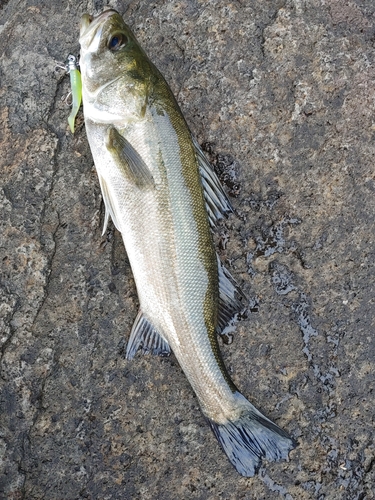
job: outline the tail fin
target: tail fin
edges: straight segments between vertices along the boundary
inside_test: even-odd
[[[288,459],[288,453],[297,445],[291,436],[264,416],[249,403],[250,408],[235,421],[229,421],[224,424],[220,424],[208,419],[210,425],[223,450],[232,464],[240,474],[246,477],[252,477],[257,473],[262,462],[262,458],[272,461],[277,461],[283,459]]]

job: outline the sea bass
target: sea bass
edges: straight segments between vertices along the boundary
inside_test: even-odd
[[[128,343],[126,357],[131,360],[138,351],[155,354],[167,354],[173,352],[197,396],[201,408],[222,448],[238,472],[244,476],[253,476],[260,466],[262,458],[270,460],[286,459],[295,442],[291,437],[257,410],[238,390],[230,378],[220,355],[217,336],[242,309],[241,293],[230,274],[220,262],[214,249],[211,229],[223,215],[231,211],[231,206],[215,174],[190,131],[175,99],[165,80],[143,51],[132,32],[115,10],[106,10],[96,17],[82,15],[80,35],[83,108],[87,135],[97,171],[106,211],[104,231],[110,216],[122,235],[135,280],[140,306]]]

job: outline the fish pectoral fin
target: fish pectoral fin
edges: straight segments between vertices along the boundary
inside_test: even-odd
[[[106,142],[107,149],[112,155],[116,164],[123,174],[133,183],[140,188],[152,188],[155,186],[154,179],[148,167],[139,154],[126,138],[121,135],[115,127],[112,126],[108,128]]]
[[[120,231],[119,224],[118,225],[115,209],[111,197],[110,193],[105,180],[98,171],[99,184],[100,183],[102,195],[105,207],[105,217],[103,227],[102,236],[104,235],[107,228],[108,223],[109,219],[109,216],[111,216],[113,222],[116,228],[116,229]]]
[[[204,191],[205,201],[211,227],[215,227],[218,220],[223,218],[227,214],[234,211],[231,204],[217,176],[209,162],[206,158],[201,148],[196,139],[192,136],[192,141],[195,148],[196,156],[198,161],[200,173]]]
[[[226,335],[233,330],[234,324],[237,320],[239,316],[245,312],[246,308],[246,298],[236,282],[229,272],[221,262],[218,256],[217,257],[219,276],[219,300],[218,323],[218,333],[223,336]]]
[[[126,359],[133,359],[136,353],[140,350],[142,354],[150,354],[164,356],[168,356],[171,351],[169,344],[157,331],[141,311],[139,311],[132,328],[129,340],[127,345],[126,356],[125,354]]]

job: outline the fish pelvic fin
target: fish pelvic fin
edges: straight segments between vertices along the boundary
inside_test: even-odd
[[[139,311],[132,328],[128,343],[125,357],[130,360],[133,359],[137,352],[139,351],[143,354],[150,354],[162,356],[168,356],[171,351],[169,344],[157,331],[141,311]]]
[[[98,172],[98,177],[101,188],[102,196],[104,202],[105,208],[105,215],[102,233],[102,237],[105,233],[108,225],[109,217],[111,217],[114,224],[117,230],[121,232],[119,223],[117,219],[115,205],[111,197],[110,191],[105,180],[103,176]]]
[[[229,420],[224,424],[219,424],[212,420],[207,418],[211,428],[217,439],[221,447],[234,467],[242,476],[251,477],[257,473],[261,465],[263,458],[270,461],[278,461],[284,459],[288,460],[289,452],[296,447],[297,443],[287,432],[280,428],[257,410],[251,403],[247,402],[249,406],[247,410],[237,420]],[[243,397],[239,392],[239,396]]]

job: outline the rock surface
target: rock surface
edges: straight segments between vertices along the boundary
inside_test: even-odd
[[[121,238],[112,225],[102,238],[103,206],[81,114],[73,137],[67,125],[69,80],[55,63],[78,51],[78,26],[81,13],[101,11],[103,1],[74,2],[66,1],[3,0],[0,6],[0,114],[0,225],[1,456],[0,497],[8,500],[139,499],[374,499],[375,469],[374,427],[375,281],[374,271],[375,154],[375,5],[371,0],[181,1],[110,1],[123,15],[172,88],[190,126],[226,182],[237,212],[220,227],[216,237],[221,255],[250,299],[249,316],[239,324],[232,345],[222,345],[223,356],[237,384],[248,398],[300,442],[287,463],[264,463],[257,477],[247,479],[238,475],[225,458],[198,408],[197,401],[173,356],[167,359],[139,357],[130,362],[123,360],[125,344],[138,307],[135,287]]]

